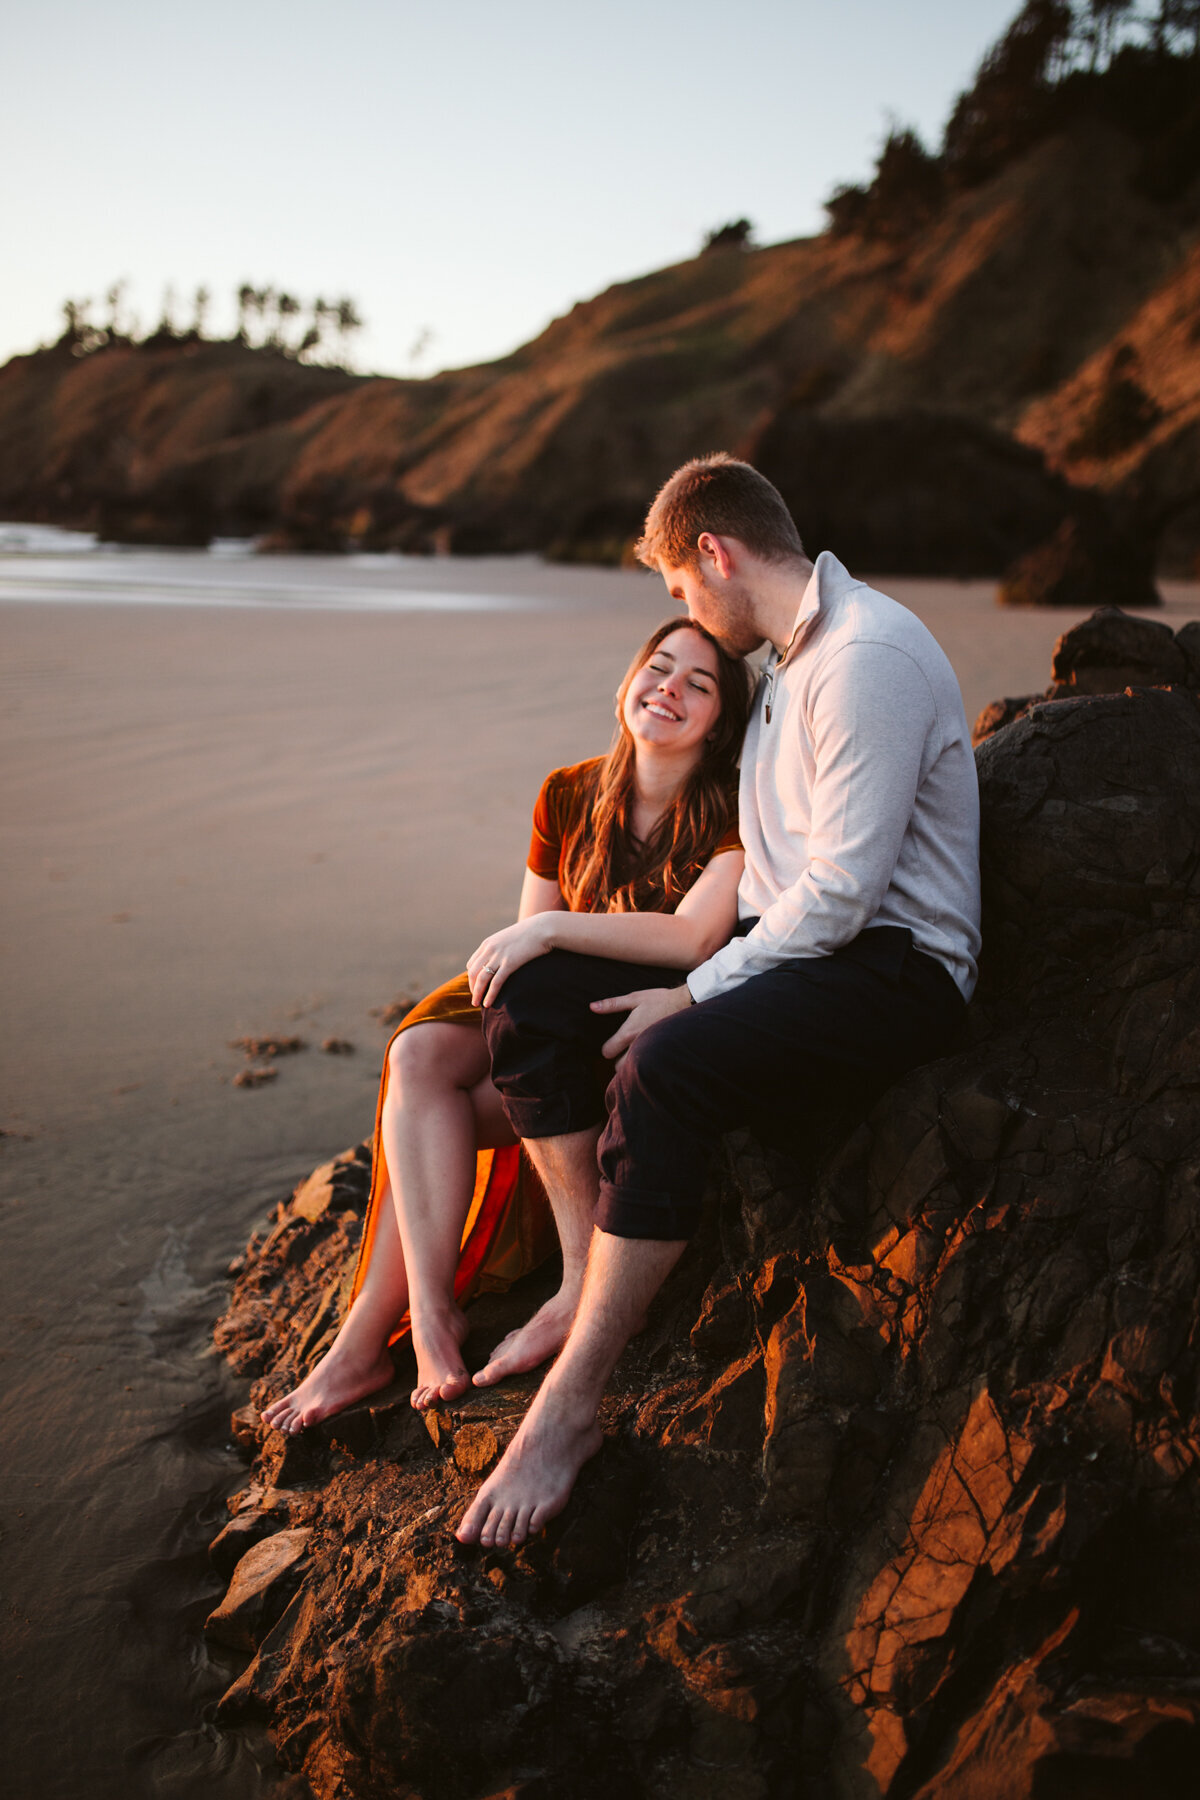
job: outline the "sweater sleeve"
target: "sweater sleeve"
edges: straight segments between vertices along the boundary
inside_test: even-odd
[[[905,651],[885,643],[859,641],[840,650],[824,670],[812,700],[810,723],[815,771],[812,793],[807,867],[796,882],[779,894],[746,937],[735,939],[689,975],[687,984],[695,1001],[713,998],[790,959],[826,956],[851,940],[874,919],[886,894],[911,819],[918,788],[940,740],[935,701],[926,675]]]

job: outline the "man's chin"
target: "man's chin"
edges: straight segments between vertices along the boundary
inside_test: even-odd
[[[734,638],[726,634],[714,633],[721,647],[730,655],[741,658],[747,657],[759,648],[760,639]]]

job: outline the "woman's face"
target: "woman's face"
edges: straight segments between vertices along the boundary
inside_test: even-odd
[[[719,716],[718,652],[702,635],[683,626],[665,637],[628,684],[623,707],[623,720],[637,744],[675,752],[693,750],[700,753]]]

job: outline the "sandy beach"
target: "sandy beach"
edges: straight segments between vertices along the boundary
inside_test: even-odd
[[[0,557],[0,816],[5,874],[0,929],[5,1020],[0,1156],[4,1477],[0,1483],[1,1583],[13,1663],[0,1688],[20,1727],[7,1790],[21,1800],[148,1794],[226,1800],[279,1791],[266,1743],[206,1722],[231,1671],[211,1661],[198,1629],[218,1593],[202,1550],[241,1467],[228,1443],[228,1412],[244,1397],[207,1348],[227,1266],[257,1218],[315,1164],[368,1133],[384,1031],[369,1009],[453,973],[481,936],[514,913],[536,787],[547,770],[607,744],[614,691],[631,650],[671,607],[655,577],[512,560],[273,559],[160,552],[126,556]],[[957,670],[969,719],[990,699],[1045,687],[1054,638],[1080,615],[1000,612],[990,583],[877,581],[933,629]],[[243,1061],[229,1040],[267,1032],[300,1034],[309,1044],[258,1091],[231,1085]],[[1164,583],[1167,624],[1200,616],[1198,586]],[[325,1056],[317,1046],[330,1035],[353,1042],[355,1055]]]

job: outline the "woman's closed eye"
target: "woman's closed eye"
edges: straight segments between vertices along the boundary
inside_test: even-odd
[[[689,678],[688,685],[699,694],[709,697],[715,691],[713,686],[701,680]],[[652,672],[662,676],[669,676],[675,672],[673,667],[651,662],[648,666]]]

